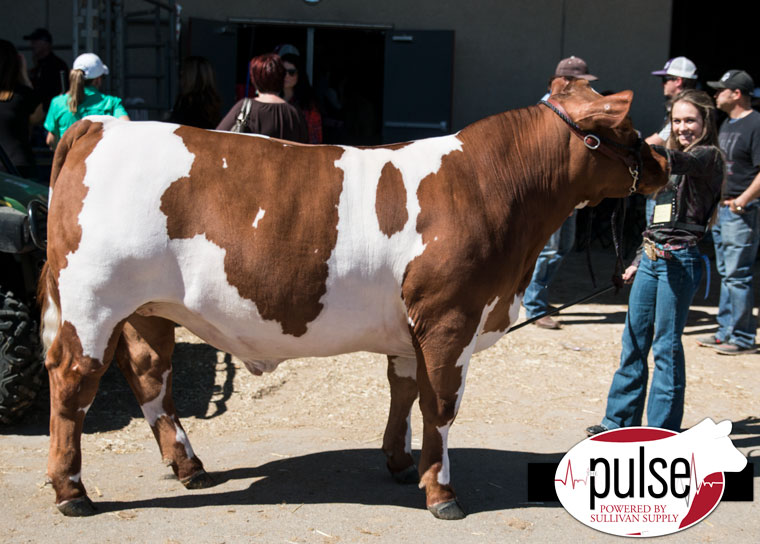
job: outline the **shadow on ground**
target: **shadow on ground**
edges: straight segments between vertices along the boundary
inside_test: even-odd
[[[210,506],[246,506],[284,503],[290,505],[336,503],[372,505],[393,505],[402,507],[424,509],[424,492],[415,485],[396,484],[385,469],[383,453],[376,449],[354,449],[323,452],[273,461],[257,467],[237,468],[211,473],[218,485],[235,480],[254,480],[246,489],[231,491],[217,491],[213,488],[196,491],[186,491],[182,496],[160,497],[126,501],[98,501],[98,513],[147,508],[183,509]],[[468,514],[517,508],[527,502],[528,463],[555,463],[561,460],[563,453],[544,454],[471,448],[454,448],[449,451],[453,481],[461,504]],[[560,507],[558,502],[530,503],[534,506]]]
[[[235,368],[229,355],[224,355],[224,380],[222,385],[215,385],[217,370],[217,350],[208,344],[177,343],[173,359],[173,395],[180,418],[189,417],[208,419],[218,416],[227,410],[226,404],[232,394]],[[84,429],[84,434],[115,430],[125,427],[134,418],[142,418],[143,414],[126,380],[114,361],[104,374],[94,401],[87,414]],[[0,427],[0,434],[36,435],[48,434],[49,410],[49,392],[47,384],[39,394],[32,409],[19,424],[8,427]]]

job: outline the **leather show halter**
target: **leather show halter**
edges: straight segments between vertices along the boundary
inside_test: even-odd
[[[629,191],[630,195],[636,192],[643,163],[641,153],[643,141],[639,133],[634,146],[629,146],[590,132],[584,131],[571,119],[564,108],[557,102],[551,98],[539,101],[559,116],[571,129],[572,133],[581,138],[585,146],[592,151],[597,150],[611,158],[621,160],[627,167],[633,181]]]

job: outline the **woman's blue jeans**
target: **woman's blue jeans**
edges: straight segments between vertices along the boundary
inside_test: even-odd
[[[654,359],[654,368],[647,405],[647,425],[680,431],[684,407],[685,377],[685,357],[681,338],[687,319],[689,308],[702,276],[702,266],[699,250],[695,247],[672,251],[672,259],[658,258],[655,262],[643,254],[631,291],[623,336],[620,366],[614,375],[607,402],[606,414],[602,422],[609,429],[641,425],[648,379],[647,359],[651,348]]]

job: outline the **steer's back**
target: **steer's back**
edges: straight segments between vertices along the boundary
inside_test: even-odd
[[[211,343],[246,360],[332,354],[360,350],[413,355],[400,285],[408,263],[425,249],[417,226],[419,181],[440,168],[442,157],[460,149],[461,143],[454,135],[390,147],[362,149],[332,146],[304,146],[266,138],[205,131],[165,123],[117,121],[111,118],[94,118],[88,127],[75,125],[64,161],[54,185],[50,213],[49,260],[57,276],[63,319],[74,325],[86,354],[99,359],[105,349],[103,327],[114,327],[132,312],[162,316],[183,324]]]

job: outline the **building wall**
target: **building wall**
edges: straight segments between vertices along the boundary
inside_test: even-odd
[[[455,31],[453,128],[457,129],[492,113],[536,103],[545,90],[547,81],[559,59],[572,54],[584,58],[600,80],[594,85],[599,91],[633,89],[635,96],[632,113],[636,126],[646,134],[653,132],[662,121],[663,108],[660,82],[649,73],[661,67],[669,55],[672,3],[655,0],[465,0],[388,0],[381,2],[346,0],[323,0],[315,6],[300,0],[221,0],[214,2],[203,0],[182,0],[182,21],[192,17],[224,20],[230,17],[285,19],[355,23],[387,24],[401,30],[450,29]],[[0,21],[0,36],[24,46],[22,36],[37,26],[47,25],[60,45],[71,45],[72,0],[26,0],[22,2],[9,2]],[[128,7],[140,6],[140,0],[125,0]],[[71,63],[71,52],[61,51],[60,56]]]

